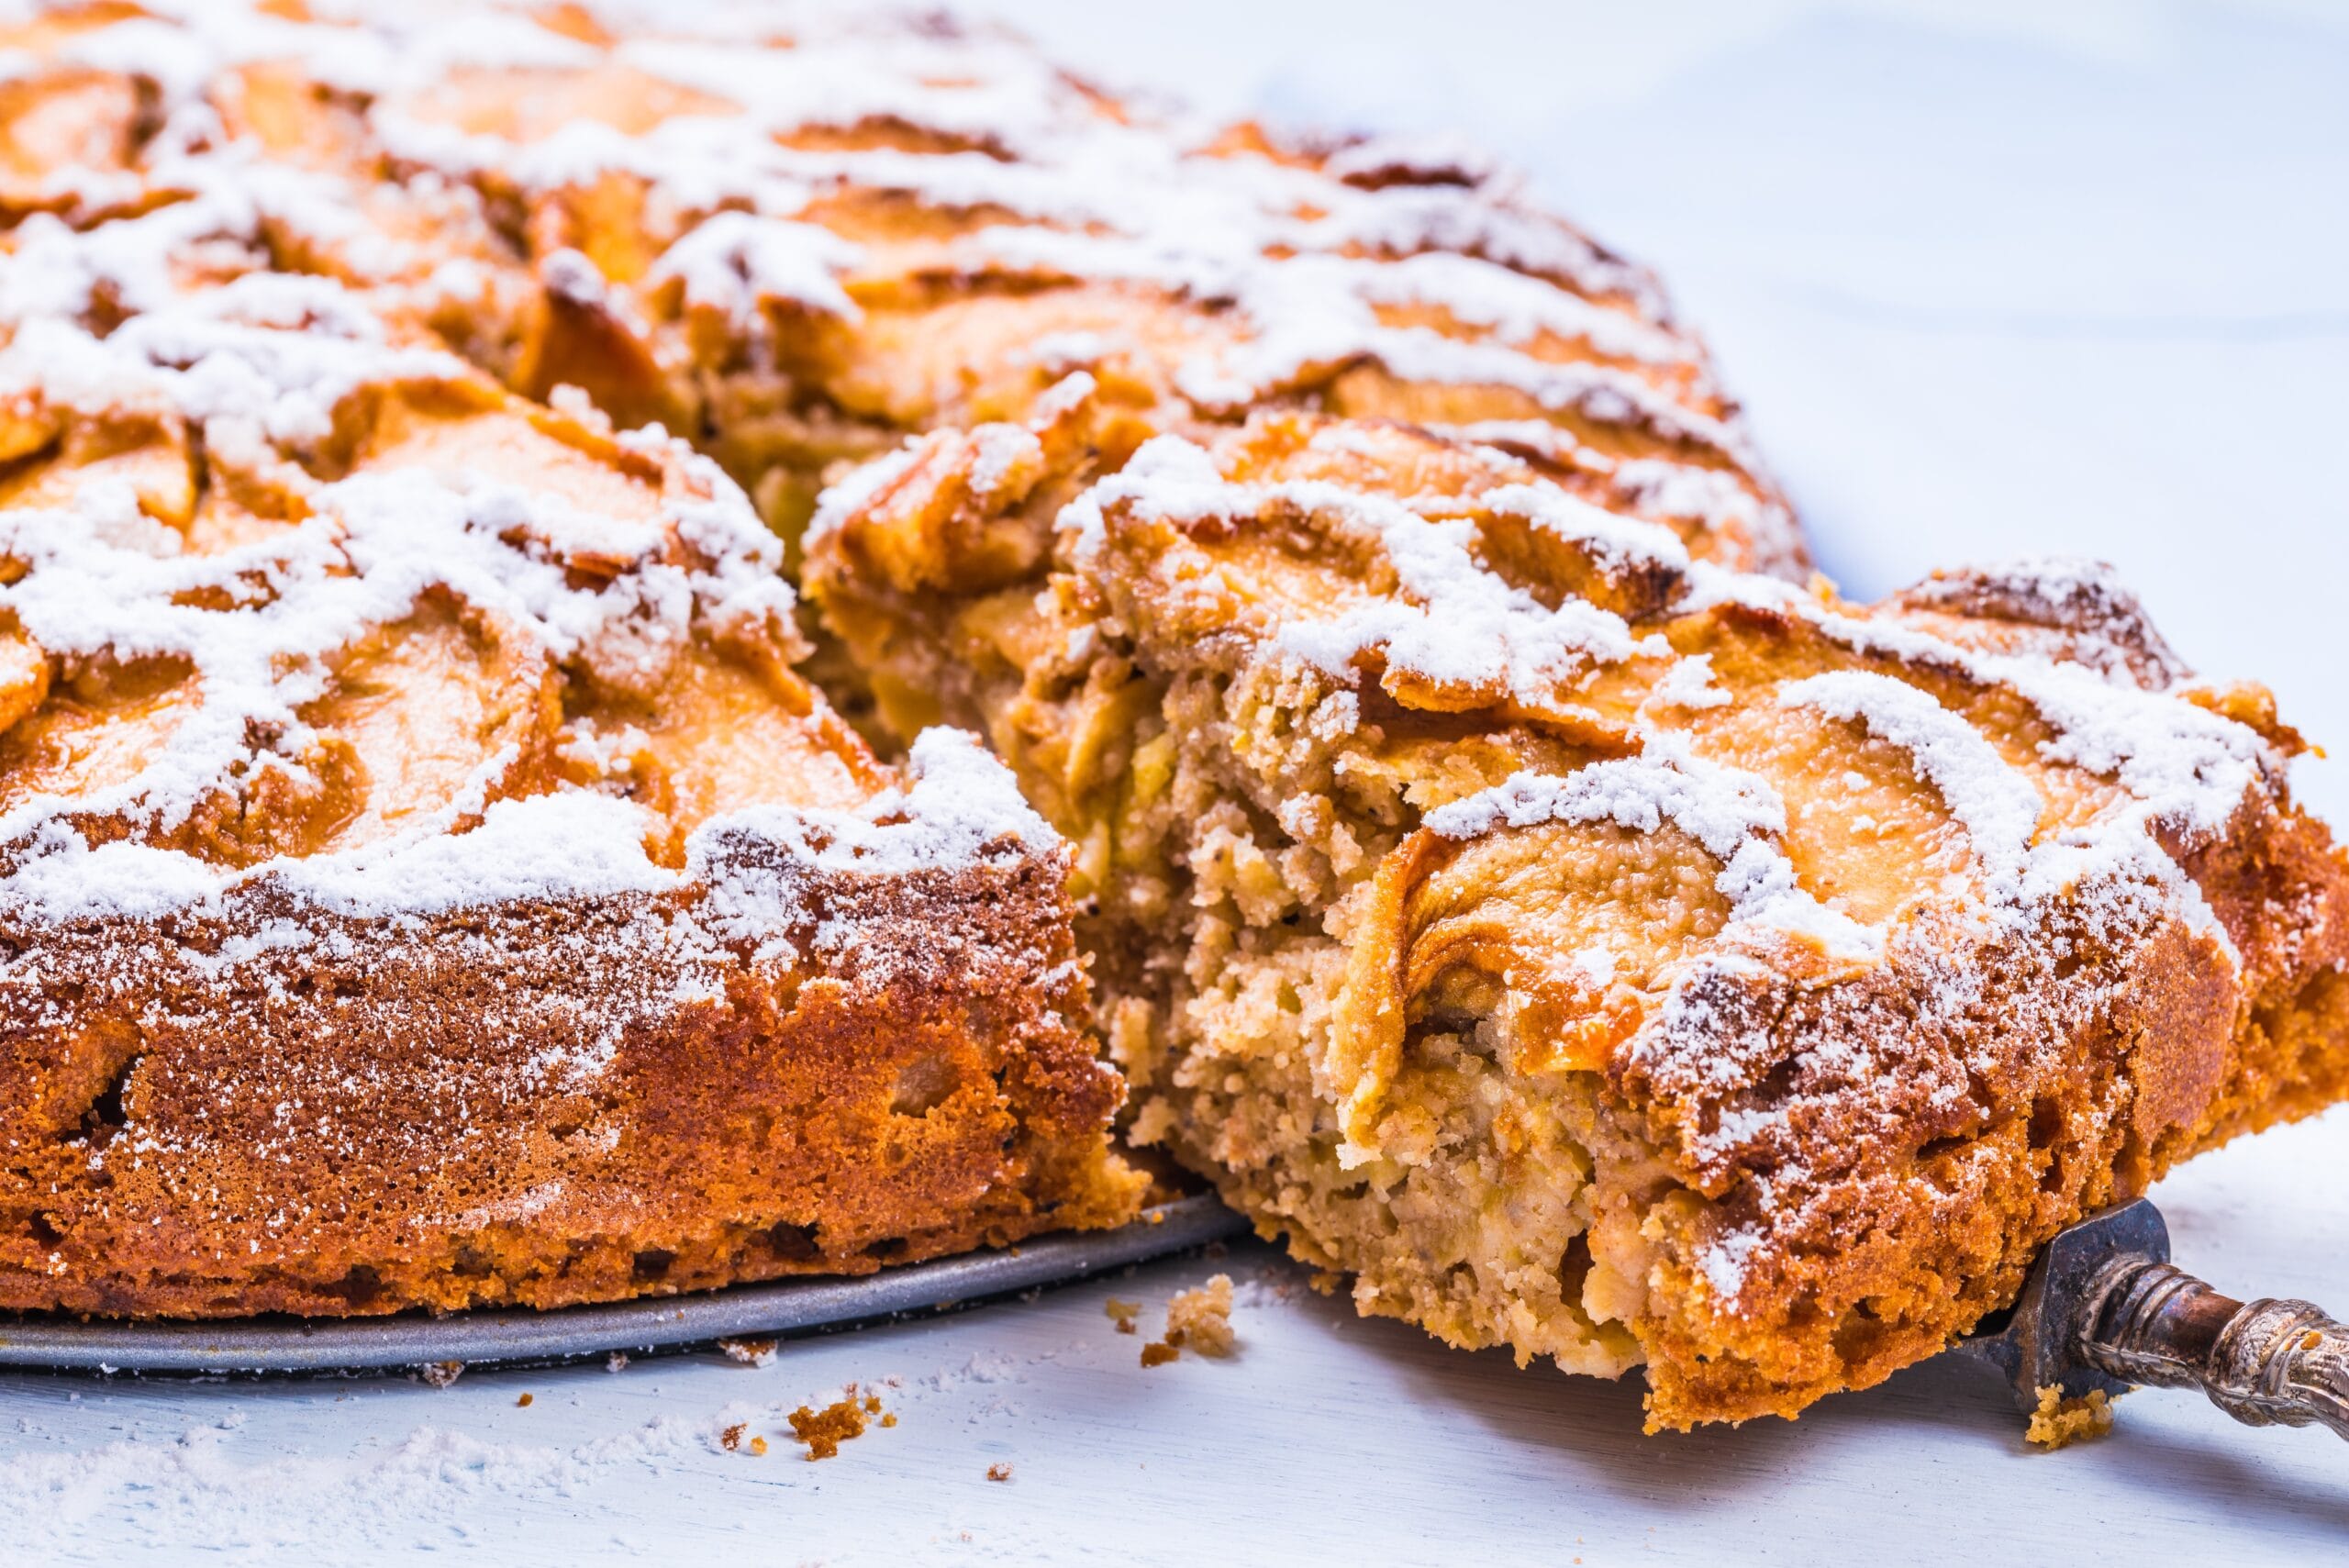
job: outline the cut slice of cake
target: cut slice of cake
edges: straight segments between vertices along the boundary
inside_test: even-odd
[[[259,274],[153,293],[99,335],[76,314],[18,318],[0,361],[0,1307],[123,1314],[341,1313],[596,1300],[803,1272],[847,1272],[1130,1216],[1142,1184],[1107,1148],[1120,1084],[1095,1056],[1064,884],[1067,851],[969,736],[926,734],[902,771],[881,764],[792,667],[799,649],[777,543],[716,466],[658,432],[620,435],[584,406],[534,407],[373,314],[369,300],[322,276]]]
[[[1105,1032],[1135,1086],[1134,1140],[1169,1148],[1308,1262],[1349,1273],[1359,1307],[1589,1373],[1646,1366],[1656,1426],[1785,1413],[1931,1354],[2011,1296],[2044,1239],[2230,1134],[2316,1109],[2349,1092],[2349,868],[2323,828],[2289,804],[2284,768],[2299,745],[2260,688],[2193,683],[2106,574],[2053,564],[1946,576],[1873,607],[1696,562],[1672,532],[1587,505],[1510,454],[1392,424],[1266,413],[1206,444],[1143,433],[1081,376],[1025,423],[932,436],[844,487],[811,533],[808,585],[897,723],[982,726],[1077,852],[1077,885]]]

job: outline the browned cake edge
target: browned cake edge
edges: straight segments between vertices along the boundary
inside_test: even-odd
[[[952,869],[818,874],[755,839],[718,846],[706,877],[672,890],[500,905],[392,919],[343,915],[262,880],[209,905],[139,922],[0,923],[14,958],[0,979],[0,1071],[38,1090],[0,1106],[0,1307],[136,1315],[353,1314],[515,1303],[543,1307],[804,1273],[853,1273],[1059,1228],[1115,1226],[1132,1215],[1142,1180],[1108,1152],[1101,1130],[1123,1092],[1082,1029],[1087,988],[1070,942],[1060,852],[991,852]]]
[[[1825,1393],[1867,1387],[1938,1351],[2014,1297],[2042,1245],[2081,1215],[2138,1196],[2176,1164],[2239,1133],[2310,1115],[2349,1095],[2348,862],[2322,824],[2278,799],[2252,798],[2221,840],[2183,860],[2243,961],[2240,983],[2212,935],[2171,919],[2110,951],[2084,928],[2064,930],[2068,954],[2040,942],[1994,946],[1967,956],[1987,982],[1962,1029],[1905,1041],[1908,1081],[1869,1108],[1893,1112],[1901,1129],[1781,1220],[1755,1225],[1753,1187],[1735,1166],[1680,1168],[1729,1199],[1665,1249],[1675,1309],[1634,1325],[1648,1353],[1650,1430],[1798,1412]],[[1906,1003],[1894,996],[1811,1001],[1783,984],[1708,997],[1765,1093],[1800,1103],[1804,1052],[1838,1045],[1875,1010],[1876,1029],[1898,1029]],[[1744,1227],[1765,1240],[1740,1262],[1756,1275],[1731,1304],[1698,1285],[1709,1250]],[[2045,1056],[2009,1018],[2032,1013],[2084,1019]],[[1620,1112],[1655,1112],[1654,1085],[1611,1063],[1609,1090]],[[2116,964],[2128,977],[2082,1013],[2076,974]],[[1947,1081],[1964,1087],[1938,1108],[1925,1092]],[[1675,1108],[1684,1116],[1732,1096],[1701,1095]]]

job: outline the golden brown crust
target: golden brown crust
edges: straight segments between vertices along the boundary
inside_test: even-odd
[[[1686,1125],[1742,1115],[1790,1115],[1790,1138],[1695,1168],[1728,1198],[1720,1231],[1753,1218],[1758,1194],[1750,1179],[1798,1153],[1806,1163],[1799,1222],[1771,1226],[1766,1311],[1644,1324],[1657,1423],[1793,1413],[1824,1392],[1868,1385],[1935,1351],[2012,1297],[2040,1245],[2080,1215],[2140,1195],[2175,1162],[2238,1131],[2318,1110],[2349,1095],[2349,1025],[2334,968],[2344,954],[2329,933],[2349,897],[2349,873],[2325,829],[2296,811],[2261,802],[2187,868],[2247,961],[2240,975],[2210,939],[2174,925],[2118,946],[2104,933],[2062,925],[1967,956],[1966,970],[1983,978],[1962,1028],[1916,1029],[1916,1002],[1897,978],[1809,997],[1792,987],[1742,987],[1701,998],[1741,1037],[1736,1083],[1670,1095],[1636,1066],[1609,1079],[1614,1093]],[[1858,1068],[1848,1076],[1819,1072],[1816,1063],[1846,1053]],[[2277,865],[2274,851],[2288,843],[2297,865]],[[2279,945],[2301,956],[2277,964]]]
[[[0,1058],[10,1079],[45,1091],[0,1107],[0,1138],[13,1152],[0,1194],[0,1306],[134,1315],[338,1314],[511,1304],[543,1307],[804,1273],[852,1273],[1055,1229],[1118,1224],[1130,1213],[1135,1184],[1100,1149],[1119,1087],[1094,1062],[1054,866],[1027,859],[929,876],[814,888],[799,924],[730,940],[710,929],[707,891],[468,910],[388,929],[261,888],[205,917],[6,931],[20,954],[0,995]],[[817,926],[851,921],[864,936],[852,957],[818,958]],[[273,931],[282,944],[239,962],[225,957]]]

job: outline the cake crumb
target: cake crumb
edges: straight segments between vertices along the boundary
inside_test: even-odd
[[[882,1403],[878,1395],[867,1394],[863,1402],[863,1409],[869,1414],[879,1414],[882,1410]]]
[[[534,1395],[529,1392],[524,1392],[518,1396],[515,1403],[518,1407],[529,1407],[534,1402]]]
[[[986,1479],[991,1482],[1007,1483],[1012,1479],[1013,1466],[1008,1462],[999,1462],[989,1466],[986,1472]]]
[[[768,1451],[769,1446],[766,1438],[754,1435],[750,1439],[749,1451],[754,1456],[763,1456]]]
[[[763,1367],[773,1363],[778,1353],[778,1341],[774,1339],[728,1338],[718,1340],[718,1349],[733,1362],[756,1367]]]
[[[610,1373],[617,1373],[624,1370],[629,1363],[630,1359],[626,1352],[616,1351],[608,1355],[606,1364],[606,1371]]]
[[[1228,1274],[1217,1273],[1199,1288],[1178,1293],[1169,1301],[1167,1343],[1185,1345],[1204,1357],[1221,1358],[1230,1355],[1237,1343],[1230,1317],[1233,1302],[1233,1282]]]
[[[841,1442],[863,1435],[866,1429],[868,1406],[861,1403],[855,1385],[850,1385],[842,1398],[819,1410],[804,1405],[787,1418],[796,1436],[808,1447],[807,1458],[810,1462],[836,1456]]]
[[[735,1423],[725,1428],[721,1432],[719,1438],[720,1446],[727,1451],[737,1451],[740,1447],[747,1423]]]
[[[1343,1283],[1341,1274],[1330,1271],[1317,1271],[1310,1275],[1309,1284],[1314,1290],[1325,1296],[1334,1294]]]
[[[1153,1341],[1143,1345],[1139,1363],[1146,1369],[1172,1362],[1179,1358],[1179,1350],[1174,1343],[1164,1341]]]
[[[419,1374],[425,1383],[435,1388],[445,1388],[454,1384],[465,1371],[465,1362],[451,1360],[426,1363],[419,1368]]]
[[[1118,1333],[1130,1335],[1137,1332],[1136,1320],[1143,1305],[1137,1301],[1128,1301],[1113,1296],[1108,1299],[1105,1308],[1107,1316],[1113,1320]]]
[[[2032,1416],[2025,1435],[2028,1442],[2051,1451],[2106,1435],[2111,1429],[2114,1418],[2111,1403],[2106,1392],[2099,1388],[2081,1398],[2065,1398],[2059,1385],[2049,1385],[2037,1387],[2038,1407]]]
[[[880,1416],[879,1424],[884,1429],[894,1428],[898,1424],[898,1418],[894,1412],[885,1412]]]

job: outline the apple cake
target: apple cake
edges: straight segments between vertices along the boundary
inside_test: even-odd
[[[807,587],[904,728],[942,717],[985,729],[1033,802],[1076,847],[1074,884],[1108,1046],[1133,1085],[1132,1140],[1169,1149],[1306,1262],[1350,1274],[1358,1307],[1593,1374],[1646,1366],[1653,1426],[1785,1413],[1926,1356],[2011,1297],[2040,1244],[2083,1212],[2135,1194],[2180,1157],[2349,1092],[2349,864],[2287,795],[2284,763],[2300,747],[2262,688],[2194,682],[2107,573],[2054,563],[1944,575],[1874,606],[1695,560],[1672,531],[1590,505],[1510,452],[1390,423],[1270,409],[1208,440],[1141,432],[1081,373],[1021,422],[928,436],[810,536]]]
[[[1060,72],[1011,38],[941,20],[755,6],[66,0],[0,19],[0,1306],[183,1316],[575,1301],[883,1262],[1130,1215],[1144,1182],[1107,1142],[1128,1081],[1127,1137],[1182,1160],[1375,1311],[1592,1373],[1646,1364],[1659,1425],[1784,1412],[1929,1353],[2011,1294],[2040,1240],[2199,1147],[2343,1093],[2341,857],[2285,790],[2295,738],[2259,689],[2195,682],[2104,574],[2054,565],[1949,574],[1872,607],[1808,586],[1798,532],[1702,351],[1646,272],[1539,208],[1507,171],[1440,139],[1307,139],[1154,114]]]
[[[0,943],[1,1306],[118,1314],[336,1313],[584,1301],[802,1272],[851,1273],[1060,1227],[1121,1223],[1142,1185],[1107,1144],[1121,1085],[1097,1057],[1065,893],[1066,850],[970,736],[922,736],[901,768],[883,764],[793,668],[799,648],[777,542],[715,466],[660,432],[622,433],[576,399],[530,406],[328,277],[253,272],[224,282],[151,276],[139,315],[101,324],[60,291],[0,349]]]
[[[824,481],[920,430],[1021,414],[1076,365],[1152,428],[1205,430],[1253,406],[1320,406],[1472,428],[1571,488],[1669,525],[1703,558],[1791,571],[1801,550],[1735,416],[1648,274],[1531,206],[1502,173],[1458,149],[1370,140],[1306,146],[1153,120],[993,34],[892,17],[549,6],[87,4],[39,5],[0,25],[0,530],[6,532],[0,894],[13,953],[0,1029],[28,1092],[9,1105],[0,1304],[133,1313],[329,1312],[588,1299],[801,1269],[846,1269],[1130,1213],[1139,1181],[1102,1144],[1119,1084],[1089,1058],[1057,840],[968,743],[940,734],[885,766],[810,687],[784,571]]]

